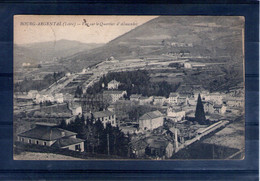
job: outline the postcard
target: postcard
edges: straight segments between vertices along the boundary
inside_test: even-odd
[[[14,66],[13,121],[14,133],[13,138],[14,160],[150,160],[215,160],[244,159],[245,155],[245,119],[244,48],[244,29],[245,21],[243,16],[140,16],[40,15],[14,15]]]

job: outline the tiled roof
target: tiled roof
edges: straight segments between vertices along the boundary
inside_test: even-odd
[[[93,114],[96,119],[97,118],[105,117],[114,115],[114,113],[108,110],[104,111],[94,112]]]
[[[116,84],[121,83],[115,80],[113,80],[108,83],[110,84]]]
[[[162,116],[162,113],[157,110],[158,111],[149,112],[140,117],[140,120],[154,119]]]
[[[77,138],[62,138],[58,140],[51,146],[55,147],[59,147],[59,148],[75,144],[80,143],[85,141],[85,140]]]
[[[60,138],[72,136],[78,134],[76,133],[59,128],[55,127],[43,126],[36,126],[36,127],[28,131],[22,133],[17,136],[20,136],[34,139],[45,140],[50,141],[60,139]]]

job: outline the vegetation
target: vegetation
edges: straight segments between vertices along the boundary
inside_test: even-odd
[[[17,92],[27,92],[31,90],[36,90],[40,91],[46,88],[52,84],[54,83],[65,75],[64,72],[54,72],[53,74],[49,74],[44,77],[43,80],[33,80],[25,78],[22,82],[16,83],[14,86],[14,91]]]
[[[94,118],[92,113],[91,116],[85,119],[84,115],[81,117],[77,116],[74,121],[66,125],[65,121],[62,121],[60,125],[61,128],[69,130],[78,133],[79,138],[86,140],[85,143],[85,149],[87,152],[104,154],[111,155],[126,156],[130,154],[128,147],[129,141],[129,140],[125,135],[124,133],[120,131],[119,127],[113,127],[109,124],[107,124],[105,129],[100,120],[94,121]]]
[[[195,120],[200,124],[207,124],[205,115],[204,108],[202,103],[200,94],[199,93],[196,107],[195,118]]]
[[[87,93],[90,94],[94,94],[98,93],[102,91],[102,84],[104,83],[105,87],[107,87],[107,85],[110,81],[114,79],[120,82],[121,84],[118,89],[121,90],[126,90],[129,97],[132,94],[141,94],[144,96],[163,96],[168,97],[170,93],[176,91],[180,84],[169,84],[168,82],[164,81],[158,82],[154,82],[150,81],[150,77],[148,71],[144,70],[136,70],[138,71],[118,72],[114,72],[110,73],[105,76],[102,77],[99,82],[97,82],[94,86],[87,89]]]

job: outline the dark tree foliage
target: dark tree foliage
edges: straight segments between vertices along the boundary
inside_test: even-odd
[[[200,94],[199,93],[196,107],[195,118],[195,120],[200,124],[207,124],[205,115],[204,108],[202,103]]]
[[[152,82],[150,79],[149,72],[145,70],[136,70],[138,71],[118,72],[113,72],[109,73],[105,76],[101,77],[99,81],[94,86],[87,89],[87,93],[90,94],[96,94],[102,91],[102,84],[104,83],[105,87],[107,87],[107,85],[110,81],[114,79],[120,82],[121,83],[118,89],[121,90],[126,90],[129,97],[132,94],[141,94],[144,96],[163,96],[168,97],[170,93],[176,91],[180,85],[179,83],[177,84],[169,84],[169,83],[165,81],[157,82]]]
[[[100,119],[96,120],[95,121],[93,114],[91,114],[91,116],[86,118],[83,116],[81,117],[77,116],[74,121],[68,124],[64,129],[78,133],[78,137],[85,140],[85,149],[87,152],[104,154],[108,154],[108,151],[109,150],[110,155],[127,156],[128,154],[128,147],[129,141],[125,135],[124,134],[119,128],[120,127],[113,127],[109,124],[104,128],[103,124]],[[109,145],[109,149],[108,149],[108,145]]]
[[[59,127],[63,129],[66,129],[67,127],[66,121],[63,119],[61,122]]]
[[[83,93],[83,91],[82,87],[78,86],[77,87],[77,88],[75,92],[75,98],[79,98],[82,97]]]

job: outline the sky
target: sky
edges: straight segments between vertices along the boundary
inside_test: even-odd
[[[57,41],[62,39],[78,41],[85,43],[106,43],[148,21],[157,17],[158,16],[91,16],[84,16],[80,15],[76,16],[72,15],[71,16],[55,15],[15,15],[14,18],[14,44],[27,44],[40,42],[53,41]]]

